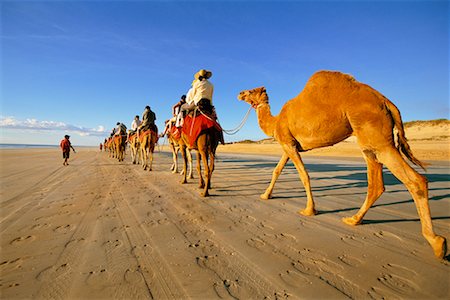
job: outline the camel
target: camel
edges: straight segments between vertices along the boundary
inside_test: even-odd
[[[153,155],[153,151],[154,153],[155,146],[158,140],[158,134],[151,130],[147,130],[149,131],[139,133],[139,139],[141,156],[142,166],[144,170],[147,170],[152,171]]]
[[[282,147],[284,153],[273,172],[271,181],[261,199],[270,199],[275,183],[283,168],[290,158],[293,162],[306,191],[307,199],[306,208],[298,213],[307,216],[316,215],[316,211],[310,185],[310,179],[299,153],[316,148],[330,146],[344,140],[352,135],[356,137],[367,165],[368,189],[366,199],[357,213],[351,217],[343,218],[343,222],[349,225],[357,225],[362,223],[362,219],[369,209],[385,190],[382,174],[383,164],[405,185],[412,196],[419,214],[424,238],[428,241],[437,257],[442,258],[446,255],[447,244],[445,237],[434,234],[428,200],[428,183],[426,178],[418,173],[406,162],[401,153],[413,163],[425,169],[423,164],[414,157],[407,142],[400,113],[397,107],[379,92],[367,85],[359,82],[349,75],[331,71],[321,71],[314,74],[309,80],[301,93],[286,103],[277,117],[271,114],[268,96],[264,87],[243,91],[239,94],[238,99],[249,103],[256,111],[260,127],[265,134],[275,138]],[[394,127],[397,131],[397,148],[394,139]]]
[[[169,131],[167,134],[168,141],[172,152],[173,158],[173,163],[171,167],[171,170],[173,174],[178,173],[178,154],[180,150],[180,143],[181,137],[177,138]],[[192,155],[191,150],[187,148],[187,153],[186,151],[189,168],[189,172],[187,178],[191,179],[195,178],[193,176],[193,170]],[[182,176],[184,173],[183,169],[181,172]]]
[[[183,178],[181,183],[183,184],[187,183],[186,175],[187,173],[187,150],[197,150],[197,169],[199,177],[199,188],[204,188],[200,195],[204,197],[209,196],[209,190],[211,187],[211,178],[214,170],[215,154],[219,141],[216,128],[212,127],[201,132],[193,145],[189,145],[189,137],[184,133],[181,134],[181,138],[179,144],[183,160]],[[201,162],[203,161],[205,181],[202,176]],[[208,157],[209,159],[209,166],[208,163]]]
[[[128,136],[128,142],[130,146],[131,158],[133,164],[139,163],[139,159],[138,156],[140,156],[139,145],[139,140],[137,136],[137,133]]]
[[[119,135],[121,134],[114,136],[113,140],[116,156],[119,162],[123,161],[125,156],[126,140],[126,135]]]

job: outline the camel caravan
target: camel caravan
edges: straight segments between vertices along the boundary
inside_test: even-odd
[[[268,93],[264,87],[241,91],[237,99],[247,102],[256,112],[259,124],[263,132],[277,141],[283,149],[282,157],[273,171],[271,182],[260,198],[264,200],[270,199],[276,182],[287,162],[291,160],[295,166],[306,192],[306,207],[298,212],[304,216],[312,216],[317,214],[310,183],[310,178],[299,153],[317,148],[331,146],[344,140],[351,136],[355,136],[367,165],[368,189],[366,199],[357,213],[342,220],[345,224],[355,226],[361,224],[366,213],[385,190],[382,171],[384,165],[405,185],[414,200],[422,227],[422,234],[432,248],[436,257],[441,258],[445,257],[447,249],[446,238],[435,234],[432,223],[428,197],[428,184],[427,179],[410,166],[404,158],[425,170],[425,165],[414,156],[407,141],[400,112],[392,102],[370,86],[359,82],[350,75],[332,71],[319,71],[310,78],[302,91],[294,98],[285,103],[278,115],[273,117],[270,109]],[[172,108],[173,118],[166,121],[164,132],[160,136],[167,136],[173,156],[172,173],[178,173],[177,157],[180,151],[183,163],[181,183],[186,183],[188,178],[192,178],[192,150],[197,151],[197,168],[202,196],[208,196],[214,167],[216,150],[219,144],[224,142],[222,129],[217,121],[217,117],[212,101],[213,86],[208,80],[212,75],[211,71],[201,70],[195,74],[191,89]],[[129,133],[126,140],[130,146],[133,163],[137,163],[139,155],[143,168],[151,170],[154,147],[158,140],[157,131],[151,131],[148,138],[141,138],[138,128],[136,133]],[[110,156],[123,160],[119,138],[105,141],[105,149],[110,150]],[[202,177],[202,163],[204,169]]]

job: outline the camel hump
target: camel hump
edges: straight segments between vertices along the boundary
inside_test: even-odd
[[[393,119],[395,128],[397,129],[397,137],[398,143],[397,148],[414,164],[421,167],[424,170],[426,170],[425,165],[414,156],[407,141],[401,116],[399,109],[388,99],[384,97],[386,107],[390,113]]]
[[[323,83],[327,83],[335,81],[345,82],[350,83],[354,83],[358,82],[352,75],[344,73],[337,71],[322,70],[315,73],[310,77],[309,82]]]

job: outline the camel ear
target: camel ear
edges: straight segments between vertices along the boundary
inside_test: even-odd
[[[260,86],[261,92],[266,92],[266,89],[263,85],[261,88]]]

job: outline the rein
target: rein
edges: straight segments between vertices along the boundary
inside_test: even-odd
[[[250,112],[253,107],[251,106],[250,106],[246,114],[240,124],[235,128],[234,129],[228,130],[223,129],[224,132],[229,135],[233,135],[240,131],[245,124],[249,116]]]

